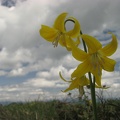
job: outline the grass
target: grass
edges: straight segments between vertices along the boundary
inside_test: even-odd
[[[51,101],[44,102],[42,101],[36,101],[21,103],[13,103],[6,105],[0,105],[0,120],[93,120],[92,107],[90,103],[86,100],[83,101],[83,103],[76,102],[76,103],[65,102],[57,100],[53,100]],[[103,99],[98,103],[97,104],[98,116],[99,120],[120,120],[120,99],[106,99],[108,100]]]

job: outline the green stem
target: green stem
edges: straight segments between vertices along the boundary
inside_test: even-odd
[[[96,101],[95,88],[95,77],[93,78],[93,82],[91,78],[90,80],[90,82],[91,94],[92,102],[94,115],[94,120],[98,120],[97,116],[97,112]]]
[[[92,82],[92,77],[90,72],[88,72],[88,75],[90,82],[91,95],[93,108],[94,118],[94,120],[98,120],[97,116],[97,112],[96,101],[95,88],[95,77],[94,77]],[[87,54],[87,48],[85,43],[83,39],[82,39],[84,50]],[[80,31],[80,34],[82,34],[82,31]]]
[[[95,88],[95,77],[94,77],[92,82],[92,77],[90,71],[88,74],[90,82],[91,95],[93,108],[94,116],[94,120],[98,120],[97,115],[96,101]],[[85,43],[83,39],[82,39],[84,50],[87,54],[87,48]],[[67,19],[64,24],[66,24],[67,21],[72,21],[74,24],[74,20],[68,19]],[[82,31],[80,31],[80,34],[82,34]]]

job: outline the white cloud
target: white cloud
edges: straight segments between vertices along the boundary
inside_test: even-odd
[[[18,69],[11,70],[10,72],[10,76],[18,76],[25,75],[25,74],[22,68],[18,68]]]
[[[1,56],[0,63],[0,68],[3,69],[16,69],[17,67],[17,69],[21,67],[23,63],[30,63],[35,60],[33,59],[31,59],[32,54],[30,50],[23,48],[18,49],[17,51],[13,52],[8,51],[6,48],[3,48],[0,52],[0,58]]]
[[[29,80],[23,83],[26,84],[29,86],[33,86],[36,87],[34,86],[39,87],[54,87],[55,85],[55,81],[51,81],[41,78],[37,78]]]
[[[63,93],[64,92],[58,91],[57,95],[56,93],[53,93],[49,91],[42,89],[44,87],[51,87],[49,88],[56,90],[54,89],[55,83],[56,82],[46,81],[45,79],[41,79],[35,78],[37,79],[32,79],[25,82],[19,84],[15,84],[11,85],[0,86],[0,97],[1,95],[0,101],[24,101],[39,100],[45,100],[56,99],[60,98],[58,99],[62,99],[67,95]]]
[[[6,25],[4,20],[2,19],[0,19],[0,27],[1,25],[0,30],[0,34],[2,31],[3,33],[6,28]]]

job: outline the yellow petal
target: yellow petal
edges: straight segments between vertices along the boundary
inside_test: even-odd
[[[61,46],[66,47],[66,40],[69,39],[68,36],[67,36],[64,34],[62,34],[59,39],[59,43]]]
[[[112,35],[112,41],[100,50],[105,54],[103,55],[110,56],[116,51],[118,45],[116,36],[115,35],[111,33]]]
[[[90,71],[91,67],[91,65],[90,65],[88,60],[85,61],[79,65],[78,66],[75,70],[71,75],[72,78],[77,77],[81,77],[85,74]]]
[[[54,28],[62,32],[65,32],[65,29],[64,22],[67,15],[67,13],[63,13],[59,15],[56,19],[53,26]]]
[[[68,35],[65,40],[66,42],[66,47],[68,51],[71,51],[72,49],[72,47],[70,43],[73,41]]]
[[[85,86],[90,84],[90,82],[88,78],[84,75],[84,77],[83,75],[80,79],[79,85],[81,86]]]
[[[114,71],[114,69],[116,62],[115,60],[105,57],[104,56],[104,60],[103,69],[110,72],[113,71]]]
[[[39,31],[41,36],[45,39],[49,41],[49,42],[53,42],[51,41],[55,40],[56,36],[57,38],[58,31],[56,29],[43,25],[42,24],[40,31]]]
[[[78,36],[75,41],[70,37],[68,36],[67,35],[66,40],[67,46],[73,47],[70,45],[73,44],[77,47],[80,43],[80,37]],[[71,43],[72,42],[74,43]]]
[[[84,34],[80,36],[82,37],[82,38],[85,42],[88,47],[88,50],[90,54],[93,53],[97,52],[101,47],[102,49],[102,44],[95,38],[91,36]]]
[[[73,41],[72,39],[70,42],[69,40],[72,50],[72,54],[75,59],[81,61],[85,61],[83,60],[87,59],[88,55],[87,53],[77,47]]]
[[[79,40],[78,36],[76,41],[72,40],[69,36],[66,35],[65,39],[66,43],[65,41],[65,46],[69,52],[70,51],[72,50],[72,46],[73,44],[77,47],[80,43],[80,38]],[[61,39],[61,41],[62,41],[62,40]],[[71,44],[72,44],[72,45],[71,46]]]
[[[72,90],[79,87],[79,79],[75,79],[74,81],[73,79],[69,87],[65,90],[63,91],[66,92],[70,90]]]
[[[73,50],[72,49],[70,42],[72,39],[68,36],[64,34],[60,37],[59,42],[59,44],[64,47],[67,47],[65,48],[69,51]]]
[[[95,83],[95,88],[107,89],[111,87],[108,86],[106,87],[102,86],[99,86],[96,84]]]
[[[59,75],[62,80],[66,82],[72,82],[72,80],[68,81],[65,79],[63,77],[60,71],[59,74]]]
[[[95,75],[95,83],[99,86],[101,86],[101,80],[102,72],[102,68],[101,67],[99,68],[95,67],[97,68],[91,68],[90,71],[93,75],[94,77]]]
[[[72,54],[75,59],[80,61],[84,61],[86,58],[87,60],[88,54],[85,53],[87,52],[85,52],[80,49],[76,47],[73,48],[72,46]]]
[[[59,40],[60,45],[64,47],[71,48],[71,43],[73,40],[68,36],[64,34],[62,35],[61,36]]]
[[[89,84],[89,80],[84,76],[83,75],[80,79],[79,77],[71,81],[71,83],[69,87],[65,90],[63,91],[66,92],[70,90],[74,90],[72,89],[79,88],[81,86],[85,86]]]
[[[76,41],[75,42],[75,46],[76,44],[77,48],[80,43],[80,36],[78,36]]]
[[[80,25],[78,20],[73,17],[70,17],[65,20],[68,21],[66,20],[74,21],[74,28],[66,33],[67,35],[73,38],[79,37],[78,36],[80,33]]]

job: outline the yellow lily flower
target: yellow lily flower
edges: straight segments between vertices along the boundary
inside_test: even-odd
[[[108,56],[110,56],[116,51],[118,43],[117,44],[117,39],[115,35],[113,33],[112,36],[112,41],[108,44],[106,46],[102,47],[102,44],[95,38],[91,36],[87,35],[81,35],[82,38],[85,42],[88,48],[88,53],[85,52],[77,47],[71,42],[72,48],[72,54],[74,58],[80,61],[84,61],[80,64],[79,64],[75,71],[73,72],[71,76],[72,78],[77,77],[75,78],[81,77],[88,72],[91,72],[95,77],[96,81],[95,81],[98,86],[101,86],[101,81],[102,69],[103,69],[110,72],[113,71],[114,71],[114,67],[116,63],[116,61],[112,59],[108,58]]]
[[[59,75],[62,80],[66,82],[69,82],[70,84],[68,88],[63,91],[63,92],[67,92],[74,89],[79,89],[80,96],[81,98],[84,94],[84,86],[85,86],[89,85],[90,87],[90,82],[88,78],[84,75],[80,78],[79,77],[77,78],[76,76],[76,78],[72,80],[72,79],[68,81],[64,79],[62,75],[61,76],[61,72],[59,72]],[[107,87],[99,86],[95,84],[95,87],[98,88],[106,89],[110,87]]]
[[[80,87],[85,86],[90,84],[90,82],[86,76],[85,75],[81,77],[82,78],[77,77],[74,79],[68,80],[70,81],[65,80],[61,74],[61,72],[59,72],[59,75],[60,77],[63,81],[71,83],[69,87],[65,90],[62,92],[69,92],[67,91],[72,90],[76,88],[78,89]]]
[[[80,29],[80,25],[78,21],[74,18],[72,17],[68,17],[70,18],[65,19],[67,15],[67,13],[63,13],[59,15],[56,19],[54,23],[53,27],[45,26],[47,25],[42,25],[40,30],[39,31],[41,36],[45,39],[50,42],[53,42],[51,43],[55,46],[53,47],[57,47],[58,46],[58,42],[61,46],[68,48],[66,49],[71,50],[71,47],[69,41],[73,40],[70,38],[77,38],[79,37]],[[74,22],[74,28],[72,30],[68,31],[66,31],[65,26],[65,20],[73,20]],[[73,42],[77,45],[81,42],[80,41],[78,38],[77,40]]]
[[[62,75],[61,76],[61,72],[59,72],[59,75],[60,77],[63,81],[71,83],[69,87],[65,90],[62,92],[68,92],[70,90],[76,89],[77,87],[77,89],[84,86],[90,85],[90,82],[88,78],[84,75],[80,78],[78,77],[77,79],[77,77],[74,79],[70,78],[72,79],[68,81],[64,79]],[[95,87],[98,88],[106,89],[110,87],[107,87],[99,86],[95,84]]]
[[[80,87],[86,86],[90,84],[90,80],[89,82],[88,78],[85,77],[87,76],[83,76],[80,78],[76,78],[73,80],[71,80],[71,84],[69,86],[66,90],[63,91],[65,92],[69,92],[67,91],[71,90],[78,88],[77,89]],[[67,82],[68,82],[68,81],[67,80]]]

